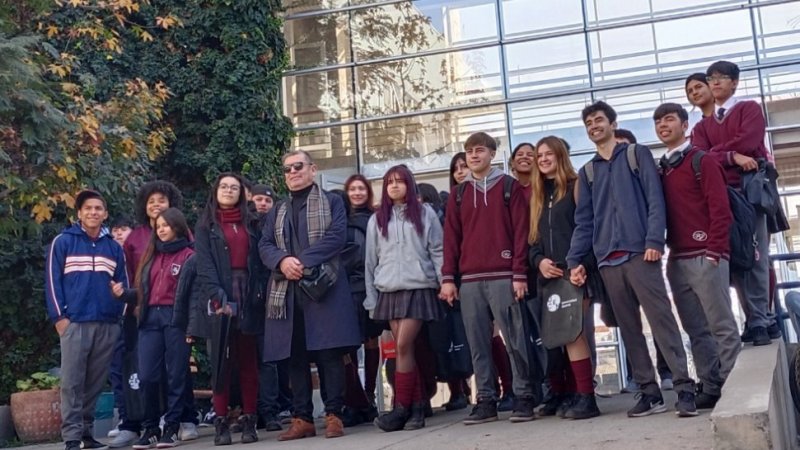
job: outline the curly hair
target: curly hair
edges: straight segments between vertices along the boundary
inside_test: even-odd
[[[163,195],[169,200],[169,207],[177,208],[182,211],[183,205],[183,197],[180,191],[175,185],[168,181],[160,180],[155,180],[144,184],[139,190],[135,202],[135,217],[138,224],[143,225],[149,224],[150,220],[147,215],[146,208],[147,202],[151,195],[158,193]]]

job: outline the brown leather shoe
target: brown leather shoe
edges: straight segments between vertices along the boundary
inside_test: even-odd
[[[278,440],[283,441],[293,440],[316,436],[316,430],[314,424],[299,418],[292,418],[290,428],[285,432],[279,435]]]
[[[333,414],[328,414],[325,419],[326,425],[325,438],[335,438],[339,437],[344,436],[343,424],[340,418]]]

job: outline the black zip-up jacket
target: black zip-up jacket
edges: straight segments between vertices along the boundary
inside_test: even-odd
[[[538,267],[543,259],[548,258],[563,268],[566,268],[566,258],[569,251],[572,235],[575,227],[574,214],[576,207],[574,191],[576,182],[575,180],[568,182],[566,193],[562,199],[555,201],[556,189],[555,180],[547,179],[544,184],[545,190],[545,200],[539,222],[539,240],[530,246],[529,253],[529,263],[541,279],[542,275]],[[590,251],[582,262],[588,271],[597,265]]]
[[[218,225],[214,223],[209,227],[197,226],[195,233],[195,253],[197,272],[197,282],[200,293],[198,297],[197,314],[206,316],[208,300],[222,301],[222,295],[226,296],[228,300],[233,300],[233,277],[230,262],[229,247]],[[248,293],[243,305],[239,305],[239,329],[246,334],[258,334],[263,333],[263,318],[259,317],[258,310],[263,311],[265,299],[264,267],[258,253],[258,243],[260,239],[260,232],[254,229],[256,225],[251,221],[247,220],[247,231],[249,235],[248,268]],[[205,334],[197,334],[201,337],[210,337],[208,327]]]

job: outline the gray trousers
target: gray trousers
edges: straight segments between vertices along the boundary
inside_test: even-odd
[[[769,259],[768,255],[770,239],[766,223],[766,217],[764,213],[757,213],[756,223],[757,255],[754,267],[749,272],[732,274],[732,283],[742,304],[746,311],[746,318],[748,327],[766,327],[770,325],[773,319],[769,311]]]
[[[729,262],[721,259],[718,266],[713,265],[703,255],[692,258],[684,259],[670,259],[667,264],[667,274],[676,307],[683,328],[690,337],[693,357],[698,377],[703,384],[704,393],[719,395],[723,383],[732,369],[741,348],[741,342],[731,306],[729,283]]]
[[[61,432],[63,441],[77,441],[93,435],[94,417],[97,400],[107,380],[114,348],[120,332],[120,327],[117,323],[89,322],[77,323],[72,321],[60,338],[61,354],[61,373],[60,386],[62,423]]]
[[[640,386],[643,393],[659,397],[660,389],[655,378],[655,373],[643,331],[640,309],[644,311],[656,343],[661,349],[668,366],[672,372],[674,387],[677,392],[694,392],[694,383],[688,372],[686,357],[679,329],[672,311],[661,270],[661,262],[645,262],[640,254],[632,257],[629,261],[617,266],[605,266],[600,269],[628,354],[633,373],[633,378]]]
[[[495,383],[496,375],[492,357],[491,343],[493,331],[492,320],[498,325],[505,340],[507,351],[511,362],[514,394],[518,397],[533,397],[534,391],[528,375],[529,371],[522,371],[521,368],[530,367],[530,361],[519,361],[520,358],[527,359],[527,344],[524,339],[524,333],[512,332],[508,309],[515,303],[511,279],[499,280],[463,282],[460,289],[461,309],[468,342],[470,347],[477,388],[477,399],[482,400],[498,400]]]

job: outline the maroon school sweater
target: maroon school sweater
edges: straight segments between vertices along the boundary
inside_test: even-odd
[[[483,193],[473,187],[472,182],[467,182],[460,206],[456,206],[456,192],[459,186],[454,186],[449,197],[444,229],[444,244],[443,283],[454,283],[455,277],[459,275],[462,283],[475,281],[511,278],[515,281],[526,281],[529,225],[529,209],[522,187],[518,182],[514,181],[509,206],[506,207],[503,196],[503,180],[501,177],[486,193],[485,203]]]
[[[151,306],[170,306],[174,305],[178,282],[182,268],[187,259],[195,252],[191,247],[187,247],[175,253],[157,253],[153,259],[149,274],[150,288],[148,303]]]
[[[734,152],[754,158],[766,158],[768,153],[764,143],[766,125],[761,106],[754,101],[747,100],[737,102],[726,114],[721,121],[714,116],[705,117],[693,128],[691,141],[693,146],[706,151],[718,161],[725,170],[727,181],[732,187],[739,187],[741,178],[739,166],[734,163],[733,156]]]
[[[732,219],[727,193],[727,188],[723,169],[717,161],[707,155],[701,158],[700,182],[696,178],[692,164],[692,159],[698,148],[692,148],[677,167],[664,169],[662,179],[667,215],[667,243],[670,248],[670,259],[690,258],[702,255],[716,260],[729,258],[729,236]]]

